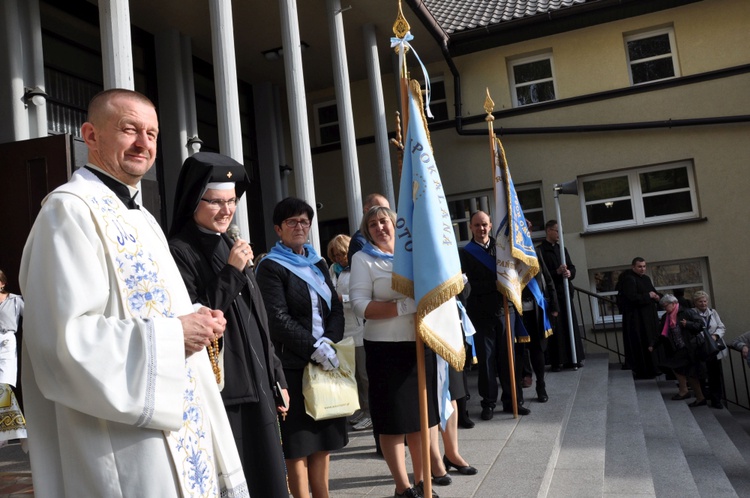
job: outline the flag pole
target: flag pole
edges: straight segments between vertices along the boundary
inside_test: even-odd
[[[432,496],[429,423],[424,343],[419,330],[419,319],[415,315],[415,342],[418,383],[418,396],[419,406],[423,485],[424,495],[428,497]],[[399,56],[401,63],[399,68],[400,74],[401,108],[401,125],[403,130],[408,130],[410,116],[409,111],[409,77],[406,60],[406,46],[402,45],[396,49],[405,51]],[[410,30],[410,26],[403,14],[400,0],[398,4],[398,15],[393,27],[393,31],[396,37],[404,39]],[[400,175],[403,162],[403,151],[400,155],[399,170]],[[399,192],[399,195],[409,195],[409,192]],[[402,141],[400,149],[404,151],[404,145]]]
[[[512,338],[508,299],[503,293],[503,304],[505,320],[506,342],[508,354],[508,365],[511,388],[511,400],[513,407],[513,414],[514,418],[518,418],[518,409],[515,372],[513,338]],[[497,198],[495,175],[496,173],[496,160],[505,161],[504,157],[501,158],[497,156],[495,143],[496,137],[494,131],[494,117],[492,113],[494,109],[494,102],[490,96],[489,89],[486,87],[486,97],[484,109],[487,114],[485,120],[488,125],[489,142],[492,168],[492,181],[494,198]],[[504,183],[507,184],[507,178]]]

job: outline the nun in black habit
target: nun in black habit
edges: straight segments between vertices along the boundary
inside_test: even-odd
[[[231,158],[216,153],[200,152],[188,158],[183,165],[177,184],[172,225],[169,231],[169,247],[184,280],[193,303],[200,303],[214,309],[222,310],[227,321],[226,331],[219,343],[220,354],[209,352],[220,386],[222,397],[242,462],[251,497],[288,497],[285,467],[277,420],[277,412],[283,412],[287,386],[282,367],[270,340],[266,310],[252,270],[248,265],[253,255],[249,243],[240,239],[233,241],[226,233],[235,211],[237,201],[247,189],[249,181],[243,166]]]

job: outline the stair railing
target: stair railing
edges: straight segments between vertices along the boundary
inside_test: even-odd
[[[617,362],[624,366],[624,345],[622,339],[622,332],[621,317],[618,313],[616,301],[609,297],[599,295],[578,287],[574,287],[575,293],[572,304],[574,311],[578,318],[579,331],[582,339],[599,347],[615,355]]]

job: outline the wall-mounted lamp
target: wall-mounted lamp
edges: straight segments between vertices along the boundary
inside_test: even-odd
[[[293,168],[288,165],[281,165],[279,166],[280,172],[282,177],[288,176],[293,170]]]
[[[278,47],[268,50],[262,51],[262,54],[266,60],[272,61],[273,60],[280,60],[283,56],[283,47]],[[300,46],[302,53],[311,46],[306,42],[301,40]]]
[[[203,144],[203,142],[197,135],[188,139],[186,146],[190,149],[191,149],[193,153],[195,153],[199,152]]]
[[[38,86],[33,87],[35,88],[30,88],[26,87],[22,100],[28,108],[30,101],[34,106],[39,106],[44,105],[49,96],[43,89]]]

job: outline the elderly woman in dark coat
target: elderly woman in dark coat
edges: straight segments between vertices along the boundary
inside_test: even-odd
[[[675,296],[667,294],[660,299],[660,304],[666,312],[662,317],[659,326],[660,333],[648,349],[652,352],[654,347],[660,344],[664,346],[666,359],[660,364],[661,367],[673,369],[679,384],[679,392],[671,399],[676,400],[684,400],[690,397],[687,386],[689,380],[696,398],[689,406],[703,406],[707,404],[702,392],[700,379],[705,376],[705,364],[698,356],[696,336],[703,329],[703,321],[694,310],[687,308],[681,309]]]
[[[289,477],[290,488],[295,498],[308,497],[310,490],[315,498],[328,497],[329,452],[347,445],[346,417],[317,421],[306,414],[302,389],[303,369],[313,360],[327,370],[338,368],[338,360],[331,344],[341,341],[344,333],[344,320],[343,307],[332,284],[326,263],[307,242],[314,211],[305,201],[295,198],[286,198],[274,208],[273,218],[274,228],[280,240],[257,266],[258,283],[263,293],[271,328],[271,337],[281,359],[289,388],[290,404],[288,415],[281,425],[285,456]]]
[[[247,190],[248,182],[243,166],[232,159],[218,154],[200,152],[185,161],[178,180],[173,223],[171,227],[169,245],[193,302],[222,310],[227,321],[226,331],[218,347],[209,351],[232,430],[239,452],[251,496],[287,498],[286,474],[278,427],[277,411],[285,412],[284,401],[286,383],[281,364],[270,341],[267,315],[254,275],[247,267],[253,255],[249,244],[242,239],[232,240],[225,234],[235,212],[237,199]]]

